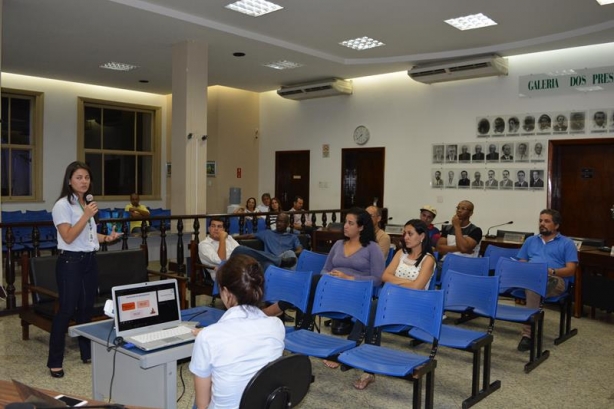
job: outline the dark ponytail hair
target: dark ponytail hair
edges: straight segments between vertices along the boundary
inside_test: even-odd
[[[410,219],[403,227],[410,225],[415,229],[417,234],[419,235],[424,233],[425,237],[421,244],[421,252],[420,256],[416,260],[416,265],[419,265],[422,260],[427,253],[432,255],[432,251],[428,233],[428,227],[425,222],[419,219]],[[411,249],[407,249],[404,238],[400,241],[401,247],[404,253],[408,254],[411,253]]]
[[[356,222],[359,227],[363,227],[362,231],[360,232],[359,241],[363,247],[366,247],[371,241],[375,241],[375,235],[374,228],[371,216],[366,210],[362,208],[354,207],[349,210],[346,215],[350,214],[356,216]],[[349,240],[345,236],[344,240]]]
[[[264,288],[264,274],[261,265],[253,258],[249,256],[241,254],[237,254],[230,257],[220,268],[216,276],[217,283],[220,289],[224,287],[235,296],[238,305],[258,306],[263,298]]]

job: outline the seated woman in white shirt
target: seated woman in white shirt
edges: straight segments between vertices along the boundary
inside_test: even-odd
[[[218,322],[200,330],[196,339],[189,368],[194,375],[194,385],[196,394],[195,407],[202,409],[238,408],[246,384],[265,365],[281,356],[284,348],[285,330],[282,321],[275,317],[268,317],[258,308],[263,296],[264,276],[262,268],[257,261],[247,255],[233,255],[219,270],[216,278],[220,291],[220,296],[227,310]]]
[[[432,278],[436,264],[431,248],[428,237],[428,227],[424,222],[418,219],[412,219],[405,224],[403,232],[403,238],[401,242],[401,249],[397,251],[394,257],[384,272],[382,278],[382,282],[388,282],[405,287],[416,289],[427,289]]]
[[[233,214],[244,213],[256,213],[258,212],[256,206],[256,199],[253,197],[249,197],[251,198],[248,198],[244,207],[240,207],[235,210]]]

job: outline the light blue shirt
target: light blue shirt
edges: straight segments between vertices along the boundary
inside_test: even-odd
[[[58,249],[77,252],[88,252],[97,251],[100,247],[98,239],[96,225],[93,217],[91,217],[85,227],[72,243],[69,244],[65,242],[59,233],[57,235]],[[69,203],[66,197],[59,199],[54,205],[52,211],[53,222],[56,227],[61,224],[68,224],[71,226],[75,225],[83,215],[84,211],[80,204],[76,195],[73,195],[73,204]]]
[[[285,329],[281,320],[276,317],[268,317],[257,307],[236,306],[229,309],[218,322],[203,329],[198,335],[194,345],[191,362],[189,367],[191,372],[197,376],[203,378],[212,377],[212,385],[211,402],[207,409],[238,408],[244,389],[253,376],[265,365],[281,356],[284,348]]]
[[[558,233],[555,238],[547,242],[544,241],[541,235],[533,236],[526,239],[517,256],[520,260],[528,260],[529,262],[546,263],[548,267],[556,269],[565,267],[567,262],[578,262],[577,250],[575,245],[572,240]]]

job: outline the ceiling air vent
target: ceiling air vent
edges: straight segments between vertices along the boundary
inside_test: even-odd
[[[289,99],[300,100],[341,95],[351,95],[353,90],[351,81],[347,80],[332,78],[334,79],[329,79],[294,85],[282,86],[277,92],[279,96]]]
[[[430,84],[440,82],[451,81],[492,76],[500,76],[508,74],[508,63],[506,59],[495,55],[491,55],[470,59],[442,62],[415,66],[408,71],[408,75],[413,79],[419,82]]]

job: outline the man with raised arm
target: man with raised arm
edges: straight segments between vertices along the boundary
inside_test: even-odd
[[[456,208],[456,213],[450,220],[450,224],[443,226],[440,239],[438,241],[436,249],[441,256],[452,253],[470,257],[477,257],[479,252],[479,244],[482,238],[482,230],[478,227],[471,223],[470,219],[474,210],[474,206],[472,202],[465,200],[459,203]]]
[[[211,267],[206,268],[214,281],[218,265],[229,258],[235,248],[239,246],[235,239],[225,231],[223,219],[218,217],[212,217],[209,226],[209,234],[204,240],[199,243],[199,256],[201,263]]]

